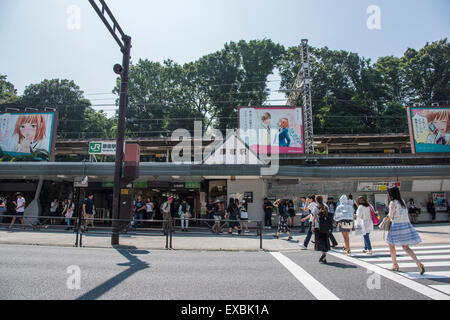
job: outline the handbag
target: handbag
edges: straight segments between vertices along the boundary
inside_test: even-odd
[[[342,220],[341,227],[340,225],[341,229],[353,230],[352,229],[354,228],[354,224],[353,221],[347,221],[349,222],[343,221]]]
[[[356,220],[355,223],[354,231],[356,235],[363,235],[363,222],[359,220]]]
[[[392,223],[390,218],[388,217],[390,216],[386,216],[383,220],[379,225],[379,227],[380,229],[385,231],[389,231]]]

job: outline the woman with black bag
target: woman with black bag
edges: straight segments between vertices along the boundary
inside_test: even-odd
[[[317,206],[313,208],[312,213],[312,231],[315,236],[315,251],[321,251],[322,254],[319,260],[320,263],[327,263],[326,258],[326,254],[330,249],[330,241],[329,236],[331,231],[333,227],[333,224],[331,216],[328,212],[328,208],[323,202],[323,196],[317,196],[316,199]]]

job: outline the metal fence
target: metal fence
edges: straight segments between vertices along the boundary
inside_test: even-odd
[[[262,239],[263,231],[263,221],[257,220],[224,220],[189,218],[179,218],[173,217],[167,220],[143,219],[118,219],[104,218],[74,217],[68,218],[60,216],[44,216],[0,215],[0,218],[16,218],[15,225],[17,230],[17,222],[24,229],[30,229],[37,232],[54,232],[75,234],[75,240],[74,247],[83,247],[83,238],[86,234],[111,236],[116,227],[120,234],[124,234],[140,236],[165,236],[165,249],[173,249],[173,237],[181,234],[225,236],[230,233],[223,229],[229,228],[230,223],[238,224],[241,231],[239,234],[245,234],[248,236],[259,237],[260,249],[263,249]],[[247,223],[248,233],[242,230],[242,222]],[[182,221],[189,223],[190,227],[181,229]],[[6,223],[1,221],[0,226],[8,226],[8,230],[11,223]],[[182,231],[183,229],[187,229],[187,231]],[[61,223],[65,221],[66,224]]]

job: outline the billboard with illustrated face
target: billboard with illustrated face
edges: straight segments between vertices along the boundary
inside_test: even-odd
[[[16,113],[0,113],[0,148],[3,153],[13,156],[28,155],[36,154],[36,152],[43,151],[49,155],[47,159],[41,159],[53,161],[54,155],[54,148],[56,136],[57,113],[53,112],[18,112]]]
[[[281,107],[271,106],[264,106],[260,107],[239,107],[239,134],[241,139],[257,154],[275,154],[304,153],[303,126],[303,116],[301,107],[293,107],[285,106]]]
[[[410,107],[407,109],[412,152],[412,153],[433,152],[450,152],[450,107]]]

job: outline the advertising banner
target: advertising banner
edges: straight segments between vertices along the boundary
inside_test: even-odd
[[[285,106],[281,107],[269,106],[263,107],[239,107],[239,127],[240,137],[256,154],[276,154],[299,153],[304,153],[303,128],[303,116],[301,107],[291,107]]]
[[[359,182],[358,184],[357,191],[360,192],[364,192],[371,191],[375,192],[380,191],[388,191],[386,190],[392,187],[396,187],[400,188],[401,186],[401,182]]]
[[[408,107],[407,111],[411,143],[412,153],[439,152],[450,152],[450,107]]]
[[[49,154],[49,159],[42,159],[53,161],[53,154],[56,135],[57,117],[57,113],[53,112],[19,112],[15,113],[0,113],[0,147],[3,153],[13,156],[24,155],[31,155],[38,151],[44,151]]]
[[[446,194],[444,193],[438,192],[434,192],[436,193],[432,193],[432,198],[435,205],[436,212],[437,211],[447,211],[447,207]]]

